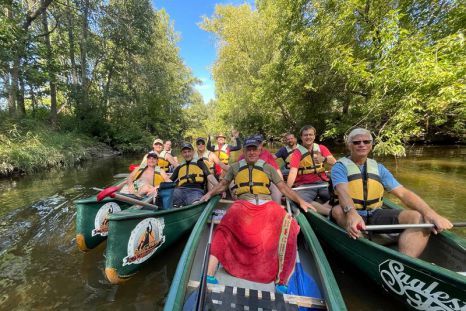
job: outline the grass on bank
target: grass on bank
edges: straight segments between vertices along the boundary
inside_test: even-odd
[[[6,176],[17,173],[31,173],[52,167],[66,167],[87,159],[94,155],[92,150],[102,144],[84,135],[73,132],[58,132],[53,130],[45,124],[29,119],[20,120],[4,119],[0,123],[0,175]]]

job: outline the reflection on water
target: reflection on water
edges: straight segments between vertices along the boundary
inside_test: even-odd
[[[114,174],[125,172],[134,158],[117,158],[87,162],[75,168],[42,173],[31,176],[0,180],[0,310],[25,309],[54,309],[145,310],[161,309],[183,247],[184,241],[158,257],[142,272],[125,284],[119,286],[111,285],[105,280],[103,251],[104,245],[86,254],[79,252],[75,244],[75,208],[71,201],[94,193],[91,187],[112,184]],[[466,147],[430,147],[411,150],[407,159],[396,160],[390,159],[381,160],[394,174],[400,182],[420,195],[438,211],[454,220],[466,220],[466,210],[463,206],[466,201]],[[345,299],[352,310],[389,310],[394,308],[388,298],[371,287],[371,283],[362,281],[358,273],[346,270],[344,263],[331,259],[332,265],[345,295]],[[466,237],[466,231],[456,231]]]

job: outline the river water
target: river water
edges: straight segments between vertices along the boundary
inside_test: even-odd
[[[86,162],[73,168],[40,173],[33,176],[8,178],[0,180],[0,310],[37,310],[74,309],[110,310],[161,310],[186,239],[182,240],[170,250],[159,256],[140,273],[124,285],[109,285],[104,276],[103,246],[88,253],[80,253],[75,244],[75,211],[73,200],[94,194],[92,187],[101,187],[111,184],[115,174],[127,171],[128,165],[139,160],[135,157],[120,157]],[[409,150],[408,157],[401,159],[380,159],[393,173],[400,182],[420,195],[435,209],[452,220],[466,220],[466,147],[419,147]],[[375,288],[371,283],[349,268],[339,258],[334,258],[329,254],[331,264],[350,310],[390,310],[403,308]],[[456,233],[466,238],[466,231],[455,229]],[[344,153],[334,152],[338,157]]]

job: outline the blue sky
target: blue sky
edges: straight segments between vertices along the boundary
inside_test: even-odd
[[[171,20],[174,24],[175,31],[181,36],[178,45],[180,49],[181,56],[184,60],[185,64],[191,68],[194,75],[198,78],[203,81],[203,85],[198,85],[197,88],[202,95],[206,103],[215,97],[215,86],[211,74],[211,69],[216,58],[215,43],[215,36],[200,29],[197,24],[202,21],[202,16],[212,16],[216,4],[229,4],[238,5],[246,2],[253,3],[253,1],[237,0],[222,1],[206,0],[152,0],[153,6],[157,9],[164,8],[169,15]]]

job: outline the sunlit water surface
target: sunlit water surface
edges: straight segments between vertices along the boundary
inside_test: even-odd
[[[104,276],[104,245],[87,254],[79,252],[75,244],[75,208],[71,201],[96,193],[89,188],[110,185],[115,174],[127,171],[128,165],[137,161],[137,157],[118,157],[87,162],[73,168],[40,173],[33,176],[19,177],[0,180],[0,310],[13,310],[89,309],[98,310],[157,310],[162,308],[180,255],[186,239],[179,242],[170,250],[158,256],[140,273],[122,286],[109,285]],[[466,147],[424,147],[411,149],[406,159],[380,159],[394,174],[400,182],[420,195],[433,207],[442,214],[454,220],[466,220],[466,161]],[[390,310],[403,308],[378,290],[367,280],[338,258],[330,258],[331,264],[350,310]],[[466,236],[466,230],[455,230],[459,235]],[[335,156],[342,156],[343,152],[334,151]]]

